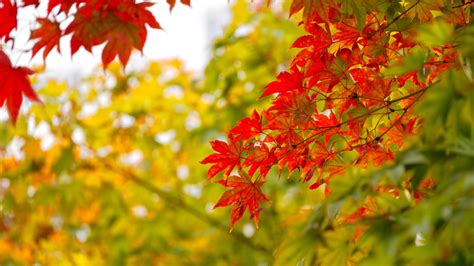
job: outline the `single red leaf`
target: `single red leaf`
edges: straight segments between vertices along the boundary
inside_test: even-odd
[[[83,46],[87,51],[91,51],[92,47],[101,44],[106,43],[102,55],[102,61],[105,68],[117,55],[121,63],[125,66],[128,62],[132,50],[135,49],[142,51],[147,35],[147,30],[146,25],[159,29],[160,25],[151,13],[147,8],[154,4],[145,2],[136,4],[134,1],[115,1],[99,0],[92,4],[83,6],[79,9],[72,22],[66,29],[66,34],[72,33],[71,46],[71,53],[74,54]]]
[[[13,5],[10,0],[0,0],[0,39],[4,38],[5,36],[7,41],[10,39],[9,36],[12,30],[16,28],[17,26],[17,7],[14,3]]]
[[[377,166],[387,161],[394,160],[394,156],[391,150],[384,147],[379,143],[369,143],[358,147],[356,150],[360,153],[359,157],[355,160],[355,164],[360,165],[365,168],[371,163]]]
[[[252,182],[251,178],[244,172],[240,171],[240,176],[230,176],[226,179],[218,182],[228,188],[221,197],[214,207],[214,208],[232,205],[231,211],[230,226],[232,231],[235,223],[242,217],[246,209],[248,209],[251,218],[253,218],[258,229],[259,212],[261,211],[260,203],[269,200],[262,192],[261,187],[264,183],[263,181],[258,181]]]
[[[296,129],[295,118],[294,116],[285,115],[276,113],[268,112],[264,112],[264,117],[268,122],[262,129],[267,129],[275,131],[279,134],[273,138],[280,146],[286,147],[290,147],[299,143],[304,139],[294,130]]]
[[[237,126],[230,130],[230,134],[236,135],[240,135],[244,140],[247,140],[256,136],[262,133],[261,121],[261,117],[258,112],[254,110],[251,116],[240,120]]]
[[[359,30],[354,26],[347,23],[349,22],[340,22],[334,24],[335,28],[339,30],[337,33],[333,34],[333,38],[334,42],[338,43],[342,47],[347,47],[349,48],[353,46],[357,41],[360,36],[360,34]]]
[[[311,35],[304,35],[300,37],[292,44],[291,48],[303,48],[311,46],[311,44],[315,42],[315,37]]]
[[[172,11],[176,3],[176,0],[167,0],[167,4],[168,3],[170,7],[170,11]],[[190,6],[191,0],[180,0],[181,3],[185,5]]]
[[[281,94],[273,100],[272,105],[268,110],[270,112],[287,117],[292,117],[295,125],[305,129],[309,126],[312,120],[312,116],[316,109],[316,104],[314,100],[314,93],[311,97],[308,92],[301,89],[286,92]]]
[[[0,107],[6,103],[12,123],[15,125],[18,115],[23,99],[23,95],[27,96],[31,101],[41,102],[31,86],[31,85],[27,76],[35,73],[31,70],[24,67],[13,67],[9,58],[4,52],[0,50]]]
[[[91,2],[93,2],[89,0],[49,0],[48,5],[48,13],[50,13],[55,7],[59,6],[59,11],[62,12],[69,13],[70,10],[73,5],[78,5],[78,4],[86,2],[86,1]]]
[[[295,90],[302,89],[303,75],[297,68],[294,68],[289,71],[281,72],[277,78],[278,80],[270,83],[266,86],[266,90],[264,92],[259,98],[259,99],[275,93],[280,93]]]
[[[40,18],[37,20],[40,25],[38,29],[33,30],[31,34],[31,40],[38,39],[32,49],[33,55],[34,56],[44,47],[43,56],[43,60],[46,60],[46,58],[50,52],[54,47],[57,47],[57,51],[60,52],[60,48],[59,43],[62,36],[62,32],[59,26],[59,23],[45,18]]]
[[[260,170],[260,174],[264,180],[266,176],[271,167],[277,162],[277,159],[274,152],[274,148],[272,149],[268,148],[264,142],[257,142],[251,144],[249,148],[245,149],[250,153],[247,157],[244,162],[244,166],[250,166],[249,172],[249,176],[253,176],[253,175],[258,168]]]
[[[323,51],[328,48],[332,44],[331,35],[327,32],[320,26],[315,23],[311,23],[311,26],[306,27],[306,30],[312,35],[304,35],[300,37],[293,43],[292,48],[312,48],[311,52],[316,54]]]
[[[312,123],[314,127],[312,131],[312,135],[317,135],[319,134],[324,135],[325,145],[327,145],[332,136],[340,131],[340,121],[336,118],[335,114],[331,111],[329,115],[319,114],[315,114],[314,116],[315,120]]]
[[[417,119],[416,117],[409,119],[400,119],[398,115],[394,115],[395,123],[379,128],[380,133],[385,133],[385,144],[388,145],[395,143],[398,147],[398,149],[401,149],[407,137],[413,135],[418,131],[418,127],[416,125]]]
[[[39,5],[39,0],[23,0],[23,6],[28,6],[32,5],[37,6]]]
[[[220,172],[225,170],[224,177],[228,177],[233,169],[237,166],[240,168],[241,155],[242,151],[242,139],[238,136],[228,135],[228,143],[218,140],[212,141],[210,142],[212,147],[216,152],[216,153],[209,155],[199,163],[206,164],[214,164],[208,171],[208,179],[212,178]]]
[[[305,2],[305,0],[293,0],[291,4],[290,9],[289,15],[290,17],[294,14],[301,10],[304,6]]]

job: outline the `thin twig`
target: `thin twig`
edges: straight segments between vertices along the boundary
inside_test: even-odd
[[[367,35],[367,38],[369,38],[376,34],[378,32],[383,31],[388,28],[396,22],[402,17],[407,14],[410,10],[417,6],[420,2],[420,0],[417,0],[414,4],[405,10],[397,16],[391,21],[386,25],[371,33]]]
[[[455,8],[460,8],[474,3],[474,1],[470,1],[466,2],[462,4],[454,6],[452,6],[453,10]]]

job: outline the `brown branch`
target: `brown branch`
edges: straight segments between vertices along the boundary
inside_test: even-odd
[[[454,6],[452,6],[453,10],[455,8],[460,8],[474,3],[474,1],[467,1],[469,2],[465,2],[465,3]]]
[[[391,21],[386,25],[371,33],[367,35],[367,38],[369,38],[376,34],[378,32],[382,31],[386,29],[392,25],[396,22],[402,17],[408,13],[408,12],[419,4],[421,0],[417,0],[414,4],[405,10],[397,16]]]

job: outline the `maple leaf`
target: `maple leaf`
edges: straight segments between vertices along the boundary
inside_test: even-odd
[[[334,160],[334,151],[332,146],[330,147],[325,143],[327,142],[315,142],[316,148],[312,151],[312,155],[313,159],[312,160],[318,168],[320,168],[324,166],[325,162],[330,160]],[[309,181],[308,177],[306,177],[305,181]]]
[[[4,36],[8,42],[11,31],[17,27],[17,6],[12,4],[9,0],[0,0],[0,38],[1,40]]]
[[[18,115],[23,99],[23,94],[27,96],[31,101],[41,102],[31,86],[27,76],[35,73],[31,70],[24,67],[13,67],[9,58],[4,52],[0,50],[0,106],[2,106],[6,103],[12,123],[15,125]]]
[[[277,162],[277,159],[274,152],[274,148],[270,149],[264,144],[266,143],[256,142],[257,143],[252,143],[248,149],[249,153],[248,157],[244,160],[244,166],[250,166],[249,173],[251,177],[258,168],[262,177],[265,178],[272,165]]]
[[[23,0],[23,6],[28,6],[32,5],[37,6],[39,5],[39,0]]]
[[[361,89],[361,94],[369,99],[367,102],[369,106],[382,102],[385,98],[389,96],[391,92],[391,83],[393,80],[389,80],[385,79],[375,72],[369,69],[351,69],[350,73],[355,82],[357,87]]]
[[[214,208],[232,205],[231,211],[230,226],[232,231],[235,223],[241,219],[246,209],[248,209],[251,218],[253,218],[258,229],[259,214],[261,210],[260,203],[270,200],[262,193],[261,186],[265,183],[262,181],[258,181],[252,182],[251,178],[244,172],[240,171],[240,176],[230,176],[226,179],[218,182],[226,187],[231,188],[224,192],[224,193],[214,207]]]
[[[262,123],[261,118],[257,111],[254,110],[251,116],[243,119],[239,121],[238,125],[231,130],[229,134],[237,135],[241,135],[241,137],[245,140],[249,139],[256,136],[262,132],[262,128],[261,123]]]
[[[408,120],[400,119],[398,115],[395,115],[395,120],[394,124],[385,126],[386,127],[380,127],[379,129],[382,134],[386,132],[385,137],[388,139],[384,142],[388,145],[395,143],[398,145],[398,149],[402,148],[405,139],[409,136],[414,135],[417,131],[416,123],[418,118],[412,118]]]
[[[176,0],[167,0],[167,2],[170,6],[170,10],[171,12],[174,7],[176,3]],[[181,3],[185,5],[190,6],[190,4],[191,0],[180,0]]]
[[[159,24],[147,8],[153,4],[145,2],[137,4],[132,1],[112,1],[102,0],[96,2],[92,5],[85,5],[79,9],[72,23],[66,29],[66,34],[73,33],[71,41],[71,52],[73,56],[80,47],[84,47],[87,51],[91,51],[92,47],[103,43],[107,43],[102,53],[102,61],[105,69],[117,55],[121,63],[125,66],[128,62],[133,48],[142,51],[147,35],[146,25],[159,29],[161,28]]]
[[[286,148],[282,149],[277,152],[277,158],[281,158],[278,162],[279,171],[280,175],[286,164],[288,171],[290,173],[296,169],[301,167],[305,167],[309,160],[310,160],[308,147],[304,145],[294,145],[290,148]]]
[[[329,115],[319,114],[314,115],[315,119],[312,123],[314,127],[312,134],[315,135],[323,134],[326,146],[333,135],[339,132],[340,128],[340,123],[333,112],[331,111]]]
[[[369,143],[358,147],[356,150],[361,154],[355,161],[355,163],[364,167],[367,167],[370,162],[371,162],[376,166],[380,165],[384,162],[391,160],[395,160],[392,152],[390,149],[386,149],[379,143]]]
[[[204,159],[199,163],[206,164],[214,164],[208,171],[208,179],[212,178],[220,172],[225,170],[224,177],[228,177],[236,165],[240,168],[241,155],[242,151],[242,139],[238,136],[234,136],[229,133],[228,139],[228,143],[219,140],[211,141],[210,143],[212,147],[217,153],[211,154]]]
[[[330,0],[294,0],[290,7],[290,17],[294,14],[303,9],[303,18],[305,23],[308,24],[314,21],[318,23],[321,23],[327,20],[331,20],[335,18],[335,7],[337,7],[336,1]]]
[[[86,2],[87,0],[49,0],[48,5],[48,13],[50,13],[55,7],[59,6],[59,11],[62,12],[69,13],[70,10],[73,5],[78,5],[78,4]],[[88,0],[89,2],[93,2],[89,0]]]
[[[296,67],[288,71],[282,72],[278,75],[277,80],[270,83],[266,86],[266,90],[264,92],[259,98],[260,99],[269,95],[276,93],[281,93],[294,90],[302,89],[303,75]]]
[[[349,24],[349,22],[339,22],[341,23],[336,23],[334,24],[335,28],[339,30],[338,32],[333,35],[333,40],[338,43],[343,47],[351,47],[355,44],[356,44],[358,38],[359,38],[360,34],[359,30],[354,26]]]
[[[312,116],[315,111],[316,106],[314,101],[308,94],[301,90],[296,90],[280,95],[273,100],[272,105],[268,110],[276,113],[285,116],[294,118],[295,125],[300,126],[305,129],[312,120]]]
[[[311,60],[308,60],[307,66],[307,76],[308,78],[307,87],[311,88],[314,86],[318,87],[321,91],[326,92],[331,92],[334,86],[336,86],[340,81],[340,79],[334,72],[331,68],[334,64],[336,57],[332,54],[327,53],[323,53],[322,55],[315,57],[311,58]]]
[[[344,219],[343,222],[346,223],[354,224],[359,220],[364,218],[372,214],[374,214],[377,210],[377,206],[375,201],[372,197],[368,197],[365,204],[357,209],[357,210]]]
[[[293,0],[291,4],[290,9],[289,15],[290,17],[294,14],[301,10],[305,5],[305,1],[303,0]]]
[[[311,26],[306,27],[306,30],[312,34],[310,35],[304,35],[300,37],[292,44],[291,48],[302,48],[311,47],[313,52],[317,53],[326,49],[332,44],[331,35],[327,32],[320,26],[313,22]]]
[[[43,60],[46,60],[46,58],[50,52],[55,46],[60,53],[60,48],[59,43],[62,36],[62,32],[59,26],[59,23],[51,21],[45,18],[39,18],[38,22],[41,26],[37,29],[32,31],[31,35],[31,39],[38,39],[32,49],[33,57],[44,47],[43,56]]]
[[[263,129],[268,129],[273,130],[278,132],[278,135],[274,139],[279,145],[289,147],[290,147],[299,143],[304,139],[295,131],[296,126],[294,122],[295,118],[291,116],[267,112],[262,113],[268,122]]]

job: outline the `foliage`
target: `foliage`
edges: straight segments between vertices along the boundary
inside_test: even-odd
[[[471,2],[427,0],[405,1],[296,0],[290,1],[268,1],[270,6],[238,0],[233,6],[233,18],[222,37],[215,41],[212,57],[202,77],[185,72],[179,61],[153,62],[143,71],[124,73],[119,64],[110,62],[117,56],[124,66],[132,49],[141,49],[146,38],[146,24],[159,28],[146,3],[95,0],[91,1],[49,1],[48,17],[38,18],[39,27],[30,35],[36,41],[31,53],[38,54],[43,47],[45,58],[64,35],[72,33],[72,49],[107,43],[101,57],[107,69],[74,85],[42,80],[40,75],[32,77],[44,104],[30,106],[14,127],[5,123],[0,128],[0,263],[8,265],[52,264],[109,265],[195,264],[200,265],[466,265],[473,263],[474,129],[473,51],[472,41]],[[23,93],[33,100],[39,100],[27,81],[30,70],[12,65],[4,52],[0,51],[0,102],[6,102],[12,121],[16,120]],[[18,7],[37,6],[38,1],[2,2],[0,36],[9,44]],[[247,209],[259,230],[250,222],[239,223]],[[221,222],[228,216],[223,206],[231,207],[230,226]],[[71,23],[56,21],[59,14],[72,18]],[[171,10],[178,2],[167,0]],[[214,153],[209,155],[208,140]],[[208,167],[208,181],[203,177]]]
[[[31,50],[33,57],[42,50],[44,60],[55,47],[60,52],[60,40],[71,34],[70,46],[72,57],[81,47],[92,53],[92,47],[105,44],[102,54],[102,61],[105,69],[117,56],[123,65],[127,65],[130,56],[133,49],[142,51],[147,37],[147,25],[152,28],[161,29],[159,24],[148,8],[154,4],[147,1],[139,3],[133,0],[118,1],[106,0],[51,0],[42,2],[43,6],[47,3],[46,15],[35,17],[35,21],[38,25],[31,32],[29,38],[34,44]],[[2,0],[0,7],[0,41],[5,40],[13,48],[14,42],[12,38],[14,31],[18,31],[18,8],[25,9],[31,7],[37,8],[37,13],[43,11],[38,0],[18,1]],[[1,97],[12,99],[7,101],[12,121],[15,124],[22,101],[22,92],[31,99],[38,101],[28,89],[19,90],[19,94],[6,87],[3,91],[6,95]],[[1,52],[2,63],[9,59],[2,50],[6,48],[2,44]],[[25,72],[25,68],[20,68],[17,72],[24,76],[23,72],[31,74],[30,69]],[[9,80],[3,76],[0,80],[3,83],[18,82]],[[176,1],[168,1],[171,10],[174,6]],[[182,0],[183,4],[190,5],[190,1]]]
[[[27,106],[25,115],[19,117],[15,127],[4,121],[0,126],[0,265],[58,264],[71,265],[173,265],[185,263],[195,265],[254,265],[272,260],[271,253],[281,241],[276,233],[282,230],[280,215],[275,212],[275,219],[264,223],[258,234],[250,222],[230,234],[228,225],[224,223],[227,213],[222,211],[211,211],[220,190],[205,180],[205,168],[197,162],[209,152],[208,141],[220,135],[241,117],[250,103],[256,104],[257,90],[245,91],[244,86],[257,76],[255,87],[264,85],[278,69],[277,61],[288,62],[288,48],[299,29],[282,14],[275,14],[269,10],[262,10],[256,15],[243,0],[232,8],[235,13],[232,24],[221,39],[216,41],[212,64],[201,81],[195,74],[183,71],[183,65],[178,61],[152,62],[143,70],[124,74],[119,64],[113,62],[104,73],[99,71],[76,84],[68,84],[53,80],[45,80],[41,73],[33,76],[32,81],[44,104]],[[278,211],[300,204],[305,199],[302,194],[278,207]],[[272,198],[284,198],[288,183],[273,184],[282,188]],[[252,30],[244,34],[236,31],[237,26],[249,24]],[[268,57],[276,60],[266,62],[259,60],[262,51],[267,50]],[[251,43],[256,48],[251,51],[242,48]],[[225,82],[218,79],[215,71],[220,71]],[[249,99],[239,98],[245,93],[250,94]],[[228,61],[243,63],[240,68]],[[228,87],[226,94],[222,94],[223,84]],[[280,28],[285,30],[286,34],[276,34]]]
[[[213,165],[208,170],[208,179],[213,179],[222,171],[224,177],[216,183],[229,187],[215,207],[231,206],[231,229],[248,208],[250,217],[258,221],[262,203],[269,200],[262,191],[270,169],[277,165],[279,175],[297,178],[303,182],[311,182],[310,189],[323,189],[326,199],[314,209],[314,217],[310,216],[304,232],[283,247],[282,255],[288,249],[294,252],[287,258],[283,255],[285,265],[296,259],[299,264],[342,264],[358,262],[377,265],[388,262],[384,256],[390,254],[392,264],[445,262],[457,264],[469,263],[473,260],[470,243],[474,235],[472,229],[472,208],[467,200],[472,194],[472,111],[468,102],[473,87],[471,57],[468,51],[472,45],[465,42],[470,28],[470,3],[463,3],[412,1],[385,3],[366,1],[361,5],[348,1],[294,1],[290,5],[290,16],[302,10],[303,25],[307,33],[295,40],[292,47],[300,49],[286,71],[279,73],[277,80],[267,84],[260,98],[275,95],[271,104],[260,112],[254,111],[229,131],[226,142],[218,141],[210,142],[215,152],[200,162]],[[463,146],[461,156],[453,156],[446,145],[434,150],[430,138],[446,124],[448,113],[454,115],[449,124],[452,128],[443,130],[456,136],[450,143]],[[431,238],[429,243],[414,243],[414,233],[419,237],[440,233],[449,235],[449,242],[444,238]],[[455,204],[456,213],[440,214],[436,210],[443,205]],[[405,151],[407,139],[417,133],[423,127],[419,140]],[[416,103],[430,101],[430,108],[439,110],[430,112],[420,106],[420,112],[415,112]],[[441,171],[432,165],[447,163],[454,166],[453,172]],[[457,232],[447,231],[454,216],[458,217]],[[428,220],[422,229],[416,214],[421,214]],[[451,239],[459,239],[464,245],[453,247]],[[424,246],[409,252],[403,251],[408,246]],[[394,165],[377,170],[377,166],[385,165],[390,160]],[[299,245],[294,243],[311,233],[310,237]],[[417,257],[416,250],[425,249],[426,254]],[[430,198],[437,189],[440,193],[435,200]],[[453,94],[463,100],[452,103]],[[459,195],[468,195],[465,202]],[[452,181],[441,181],[450,176]],[[445,142],[442,137],[436,143]],[[238,175],[232,173],[237,168]]]

